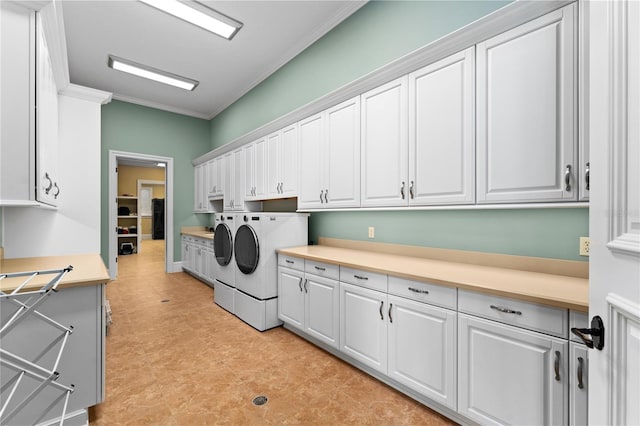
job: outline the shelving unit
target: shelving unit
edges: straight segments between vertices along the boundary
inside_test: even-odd
[[[130,213],[127,215],[122,215],[118,214],[117,219],[118,247],[118,253],[120,253],[121,243],[128,242],[132,243],[134,248],[133,253],[139,253],[141,244],[141,216],[138,214],[139,210],[139,204],[137,196],[122,195],[117,197],[118,213],[120,213],[120,207],[127,207]],[[135,227],[135,232],[130,232],[132,227]],[[123,229],[127,229],[126,233],[122,232]]]

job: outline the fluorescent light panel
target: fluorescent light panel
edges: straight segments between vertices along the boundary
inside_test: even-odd
[[[165,71],[160,70],[125,59],[110,55],[109,54],[108,66],[113,69],[129,73],[141,77],[187,90],[192,91],[199,83],[198,81],[179,76]]]
[[[233,38],[243,24],[204,5],[196,1],[190,0],[139,0],[142,2],[190,23],[216,34],[229,40]]]

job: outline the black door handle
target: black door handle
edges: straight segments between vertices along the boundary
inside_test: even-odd
[[[594,316],[591,321],[591,328],[571,328],[571,332],[581,338],[581,339],[588,348],[595,348],[601,351],[604,347],[605,331],[602,319],[598,316]],[[588,338],[589,334],[592,338]]]

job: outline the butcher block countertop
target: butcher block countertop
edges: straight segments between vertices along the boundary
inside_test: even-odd
[[[81,254],[73,255],[4,259],[0,261],[0,277],[4,274],[45,270],[59,270],[71,265],[73,269],[64,276],[57,288],[61,289],[70,287],[94,285],[108,282],[110,278],[100,255],[96,254]],[[47,274],[41,276],[37,276],[24,287],[22,291],[37,290],[54,278],[56,274]],[[0,279],[0,290],[6,293],[15,290],[27,277],[17,277]]]
[[[488,266],[463,262],[404,255],[393,254],[326,245],[312,245],[277,250],[282,254],[332,264],[386,274],[408,279],[427,282],[506,297],[584,312],[588,312],[589,293],[588,288],[588,278],[527,270],[512,269],[506,267]],[[548,260],[551,262],[576,263],[578,268],[583,270],[579,262]],[[538,261],[546,261],[539,258],[528,258]]]
[[[213,239],[214,233],[208,230],[202,226],[193,226],[189,227],[181,227],[181,235],[187,235],[195,237],[209,239]]]

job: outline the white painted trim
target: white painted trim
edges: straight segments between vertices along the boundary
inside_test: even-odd
[[[173,266],[172,270],[171,271],[172,273],[183,272],[182,265],[182,261],[178,262],[174,262],[172,266]]]
[[[209,114],[202,114],[195,111],[176,107],[137,98],[123,95],[117,93],[113,93],[113,99],[125,102],[170,112],[202,119],[208,120]]]
[[[299,108],[241,136],[232,141],[193,160],[193,165],[198,165],[242,146],[247,143],[260,138],[342,102],[373,89],[383,84],[456,53],[503,32],[574,2],[574,0],[554,0],[552,1],[515,1],[496,11],[434,41],[382,67]]]
[[[87,87],[74,84],[68,84],[63,90],[59,90],[59,94],[76,98],[98,103],[103,105],[111,102],[112,97],[111,93]]]
[[[62,2],[59,0],[49,2],[39,10],[43,24],[43,29],[52,65],[55,83],[59,91],[66,88],[70,81],[67,50],[62,8]]]
[[[297,212],[315,212],[356,211],[360,212],[373,211],[423,211],[446,210],[480,210],[531,209],[566,208],[589,208],[589,202],[556,202],[554,203],[533,203],[511,204],[485,204],[463,205],[446,205],[424,206],[412,206],[408,207],[404,206],[390,207],[368,208],[364,207],[325,209],[298,209]]]
[[[165,207],[166,211],[165,222],[165,271],[169,272],[173,271],[174,265],[173,259],[174,243],[173,203],[174,187],[174,166],[172,157],[167,157],[113,150],[109,150],[109,168],[108,172],[109,190],[108,209],[109,231],[108,268],[111,279],[115,279],[117,272],[116,253],[117,255],[117,234],[111,231],[116,229],[117,223],[117,205],[115,201],[117,196],[117,174],[115,173],[118,158],[123,158],[153,162],[166,162],[165,175]]]

